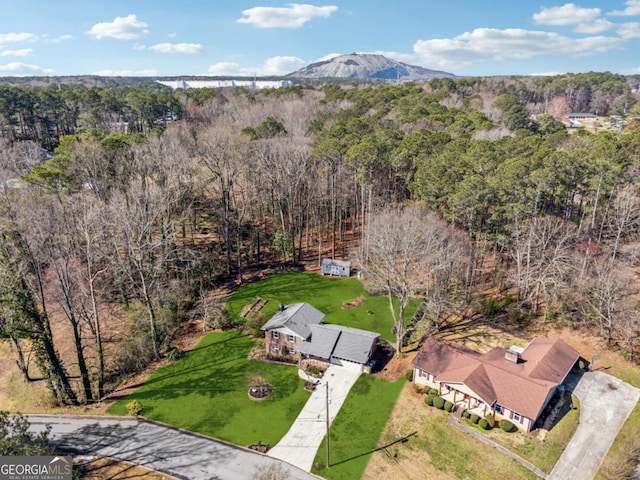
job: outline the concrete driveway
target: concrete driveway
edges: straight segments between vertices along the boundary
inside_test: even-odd
[[[330,422],[332,422],[340,409],[349,392],[361,373],[361,366],[345,362],[344,366],[332,365],[327,369],[321,382],[316,388],[288,432],[275,447],[268,451],[269,456],[280,459],[306,471],[310,471],[317,451],[326,433],[326,386],[328,381],[329,389],[329,410]]]
[[[616,436],[640,398],[640,390],[616,378],[601,372],[587,372],[578,379],[573,391],[580,401],[580,423],[574,435],[548,477],[549,480],[591,480],[596,474]]]
[[[249,450],[144,420],[109,417],[55,416],[34,415],[29,417],[32,431],[38,432],[44,430],[46,424],[52,425],[51,438],[57,446],[75,457],[109,457],[123,460],[155,470],[164,472],[176,477],[194,480],[250,480],[255,478],[257,473],[271,468],[282,475],[288,474],[290,479],[303,480],[310,480],[319,478],[288,464]]]

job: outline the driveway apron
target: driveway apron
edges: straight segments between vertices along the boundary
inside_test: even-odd
[[[586,372],[579,380],[573,391],[580,401],[580,423],[575,433],[548,477],[549,480],[591,480],[596,474],[609,449],[626,420],[640,398],[640,390],[614,377],[602,372]]]
[[[361,365],[345,363],[342,365],[331,365],[326,372],[292,426],[280,442],[267,453],[271,457],[277,458],[306,471],[310,471],[317,451],[326,433],[326,385],[329,384],[329,417],[331,423],[340,409],[350,390],[357,380],[361,373]]]

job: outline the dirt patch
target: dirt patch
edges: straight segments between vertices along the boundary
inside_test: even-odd
[[[407,370],[412,369],[412,361],[418,353],[414,351],[403,355],[403,357],[393,356],[386,365],[380,372],[374,374],[374,376],[381,378],[388,381],[393,381],[405,376]]]
[[[351,309],[355,308],[360,305],[367,300],[364,296],[358,296],[360,297],[343,302],[342,307],[344,309]]]
[[[83,470],[82,479],[87,480],[120,480],[136,478],[142,478],[148,480],[178,480],[177,478],[162,472],[157,472],[141,466],[135,465],[130,463],[108,458],[101,458],[82,465]]]

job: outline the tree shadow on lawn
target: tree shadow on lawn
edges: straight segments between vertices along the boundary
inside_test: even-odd
[[[211,371],[214,367],[238,361],[247,356],[252,347],[246,340],[246,334],[239,332],[237,334],[224,340],[195,348],[189,352],[181,359],[156,371],[141,386],[147,386],[156,383],[165,381],[173,377],[186,375],[191,376],[196,373],[206,371]],[[208,350],[215,347],[218,348],[208,354],[206,362],[199,362],[204,350]]]

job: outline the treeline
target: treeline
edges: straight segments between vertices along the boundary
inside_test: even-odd
[[[640,215],[637,176],[640,130],[631,126],[626,133],[576,133],[570,136],[552,114],[530,117],[527,101],[507,86],[498,90],[491,79],[462,94],[470,80],[461,79],[455,93],[441,82],[349,88],[332,85],[319,89],[301,88],[257,92],[246,89],[223,93],[204,89],[185,93],[131,86],[121,90],[78,87],[70,99],[78,99],[74,128],[54,137],[55,155],[47,155],[33,119],[58,115],[32,104],[32,116],[24,119],[21,107],[2,115],[4,140],[0,145],[1,178],[0,335],[10,341],[25,377],[31,378],[24,349],[31,346],[40,371],[58,403],[83,403],[102,397],[120,375],[135,371],[161,355],[172,355],[171,336],[196,305],[208,316],[207,291],[224,278],[242,282],[247,269],[283,262],[319,261],[322,256],[346,257],[353,251],[366,259],[373,238],[368,234],[382,206],[418,202],[440,215],[428,217],[437,230],[447,224],[455,234],[441,236],[444,242],[468,245],[469,267],[448,266],[446,272],[462,272],[464,279],[439,278],[439,303],[430,320],[442,323],[448,312],[468,310],[489,278],[503,295],[514,293],[513,308],[598,329],[609,342],[619,342],[633,357],[638,328],[622,266],[634,266]],[[65,89],[12,87],[38,98],[63,96]],[[123,120],[142,127],[120,132],[115,126]],[[177,120],[158,124],[158,115],[177,112]],[[507,305],[503,302],[485,310],[489,315]],[[423,285],[414,294],[436,291]],[[449,264],[442,254],[434,265]],[[73,347],[59,353],[69,338]],[[133,119],[147,111],[147,120]],[[488,258],[494,266],[487,277]]]

